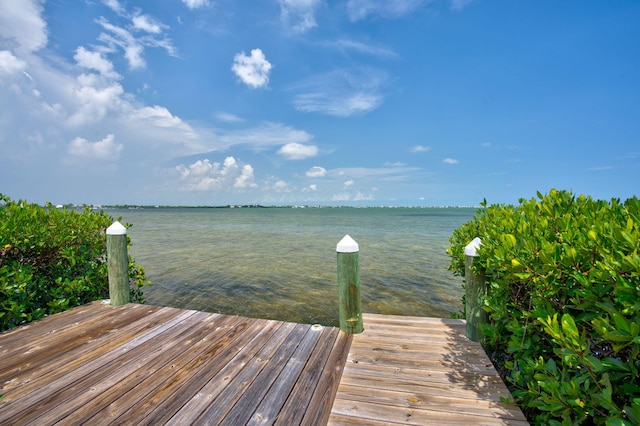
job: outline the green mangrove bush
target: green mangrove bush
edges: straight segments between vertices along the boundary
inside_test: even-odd
[[[106,213],[85,208],[82,212],[55,208],[49,203],[45,207],[23,201],[14,201],[0,193],[0,331],[95,300],[108,298],[108,278],[105,229],[114,222]],[[144,302],[141,288],[148,283],[144,269],[129,257],[129,270],[132,301]]]
[[[481,237],[482,243],[473,267],[475,273],[485,272],[488,288],[484,306],[490,322],[481,329],[486,339],[485,349],[509,386],[515,401],[533,424],[566,425],[581,424],[640,425],[640,201],[635,196],[623,202],[614,198],[609,202],[565,191],[552,190],[546,195],[537,193],[537,199],[521,199],[518,205],[487,205],[486,200],[471,221],[455,230],[450,240],[451,269],[458,275],[464,275],[464,247],[475,237]]]

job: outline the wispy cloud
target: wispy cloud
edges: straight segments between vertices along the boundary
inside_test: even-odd
[[[347,12],[351,21],[357,21],[372,16],[384,18],[397,18],[408,14],[422,5],[426,0],[349,0],[347,3]]]
[[[250,56],[246,55],[244,51],[235,55],[233,64],[231,69],[242,82],[252,88],[260,88],[266,86],[269,81],[269,75],[272,65],[266,58],[261,49],[252,49]]]
[[[411,148],[411,152],[415,153],[419,153],[426,152],[430,151],[431,149],[429,146],[417,145]]]
[[[457,164],[460,162],[456,159],[452,158],[445,158],[443,161],[444,164],[453,165]]]
[[[347,52],[356,52],[362,54],[384,58],[397,58],[398,54],[391,49],[383,46],[370,44],[352,40],[344,39],[339,39],[339,40],[328,42],[324,42],[323,45],[332,48]]]
[[[452,10],[454,10],[458,11],[463,9],[476,0],[450,0],[450,6]]]
[[[281,21],[295,33],[300,33],[305,32],[317,26],[315,18],[315,12],[322,2],[319,0],[279,0],[281,11]]]
[[[183,3],[190,9],[195,9],[207,6],[209,5],[209,1],[207,0],[182,0]]]
[[[346,117],[356,114],[366,113],[375,109],[382,104],[384,97],[382,91],[388,79],[386,73],[372,68],[357,68],[359,69],[340,70],[314,76],[307,80],[290,87],[297,93],[294,97],[293,103],[297,110],[305,112],[312,112],[341,117]]]

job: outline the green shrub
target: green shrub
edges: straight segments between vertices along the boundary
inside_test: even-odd
[[[513,396],[533,424],[594,424],[623,425],[640,424],[640,201],[635,196],[622,203],[616,199],[606,202],[581,195],[577,197],[566,191],[551,190],[548,195],[537,194],[537,199],[521,200],[518,206],[484,204],[472,220],[455,230],[450,240],[451,269],[457,274],[464,275],[464,247],[477,235],[482,241],[474,267],[476,273],[484,272],[487,278],[488,294],[484,302],[490,323],[481,329],[486,338],[485,348],[510,387]]]
[[[22,201],[15,202],[0,193],[0,331],[95,300],[108,298],[108,275],[106,257],[106,241],[105,230],[114,220],[105,213],[87,208],[80,213],[73,210],[58,209],[49,204],[44,207]],[[144,302],[141,287],[148,283],[143,269],[130,256],[129,265],[132,301]]]

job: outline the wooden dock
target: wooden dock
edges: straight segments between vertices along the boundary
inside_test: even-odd
[[[464,322],[364,314],[365,332],[353,337],[333,328],[132,304],[116,307],[100,302],[94,302],[22,327],[0,334],[0,424],[4,425],[95,424],[229,424],[282,424],[286,425],[363,424],[526,424],[521,412],[515,407],[500,403],[499,396],[508,396],[508,392],[480,347],[464,338]]]
[[[529,425],[518,406],[501,403],[500,397],[511,399],[509,392],[479,343],[470,341],[465,334],[465,320],[368,314],[363,315],[365,331],[354,336],[348,358],[333,406],[329,425],[385,425],[398,424],[431,425]]]

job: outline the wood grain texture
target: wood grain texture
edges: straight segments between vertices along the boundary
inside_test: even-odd
[[[116,307],[97,302],[0,334],[0,394],[0,425],[85,424],[189,425],[204,424],[353,425],[424,424],[523,425],[527,423],[517,407],[499,402],[510,395],[479,344],[465,338],[465,321],[456,320],[363,314],[365,333],[347,334],[334,327],[325,327],[134,304]]]
[[[460,320],[363,314],[365,332],[354,337],[328,423],[332,425],[431,424],[456,425],[464,424],[483,425],[524,425],[528,424],[518,407],[500,402],[502,397],[509,398],[510,394],[479,344],[471,341],[465,337],[466,322]]]
[[[342,359],[341,372],[350,341],[337,328],[323,327],[318,330],[308,325],[131,304],[116,307],[97,302],[0,334],[0,392],[5,396],[0,402],[0,425],[81,424],[204,424],[209,422],[232,424],[273,424],[283,410],[301,417],[308,412],[330,413],[333,398],[324,398],[335,393],[340,378],[325,374],[329,362]]]

